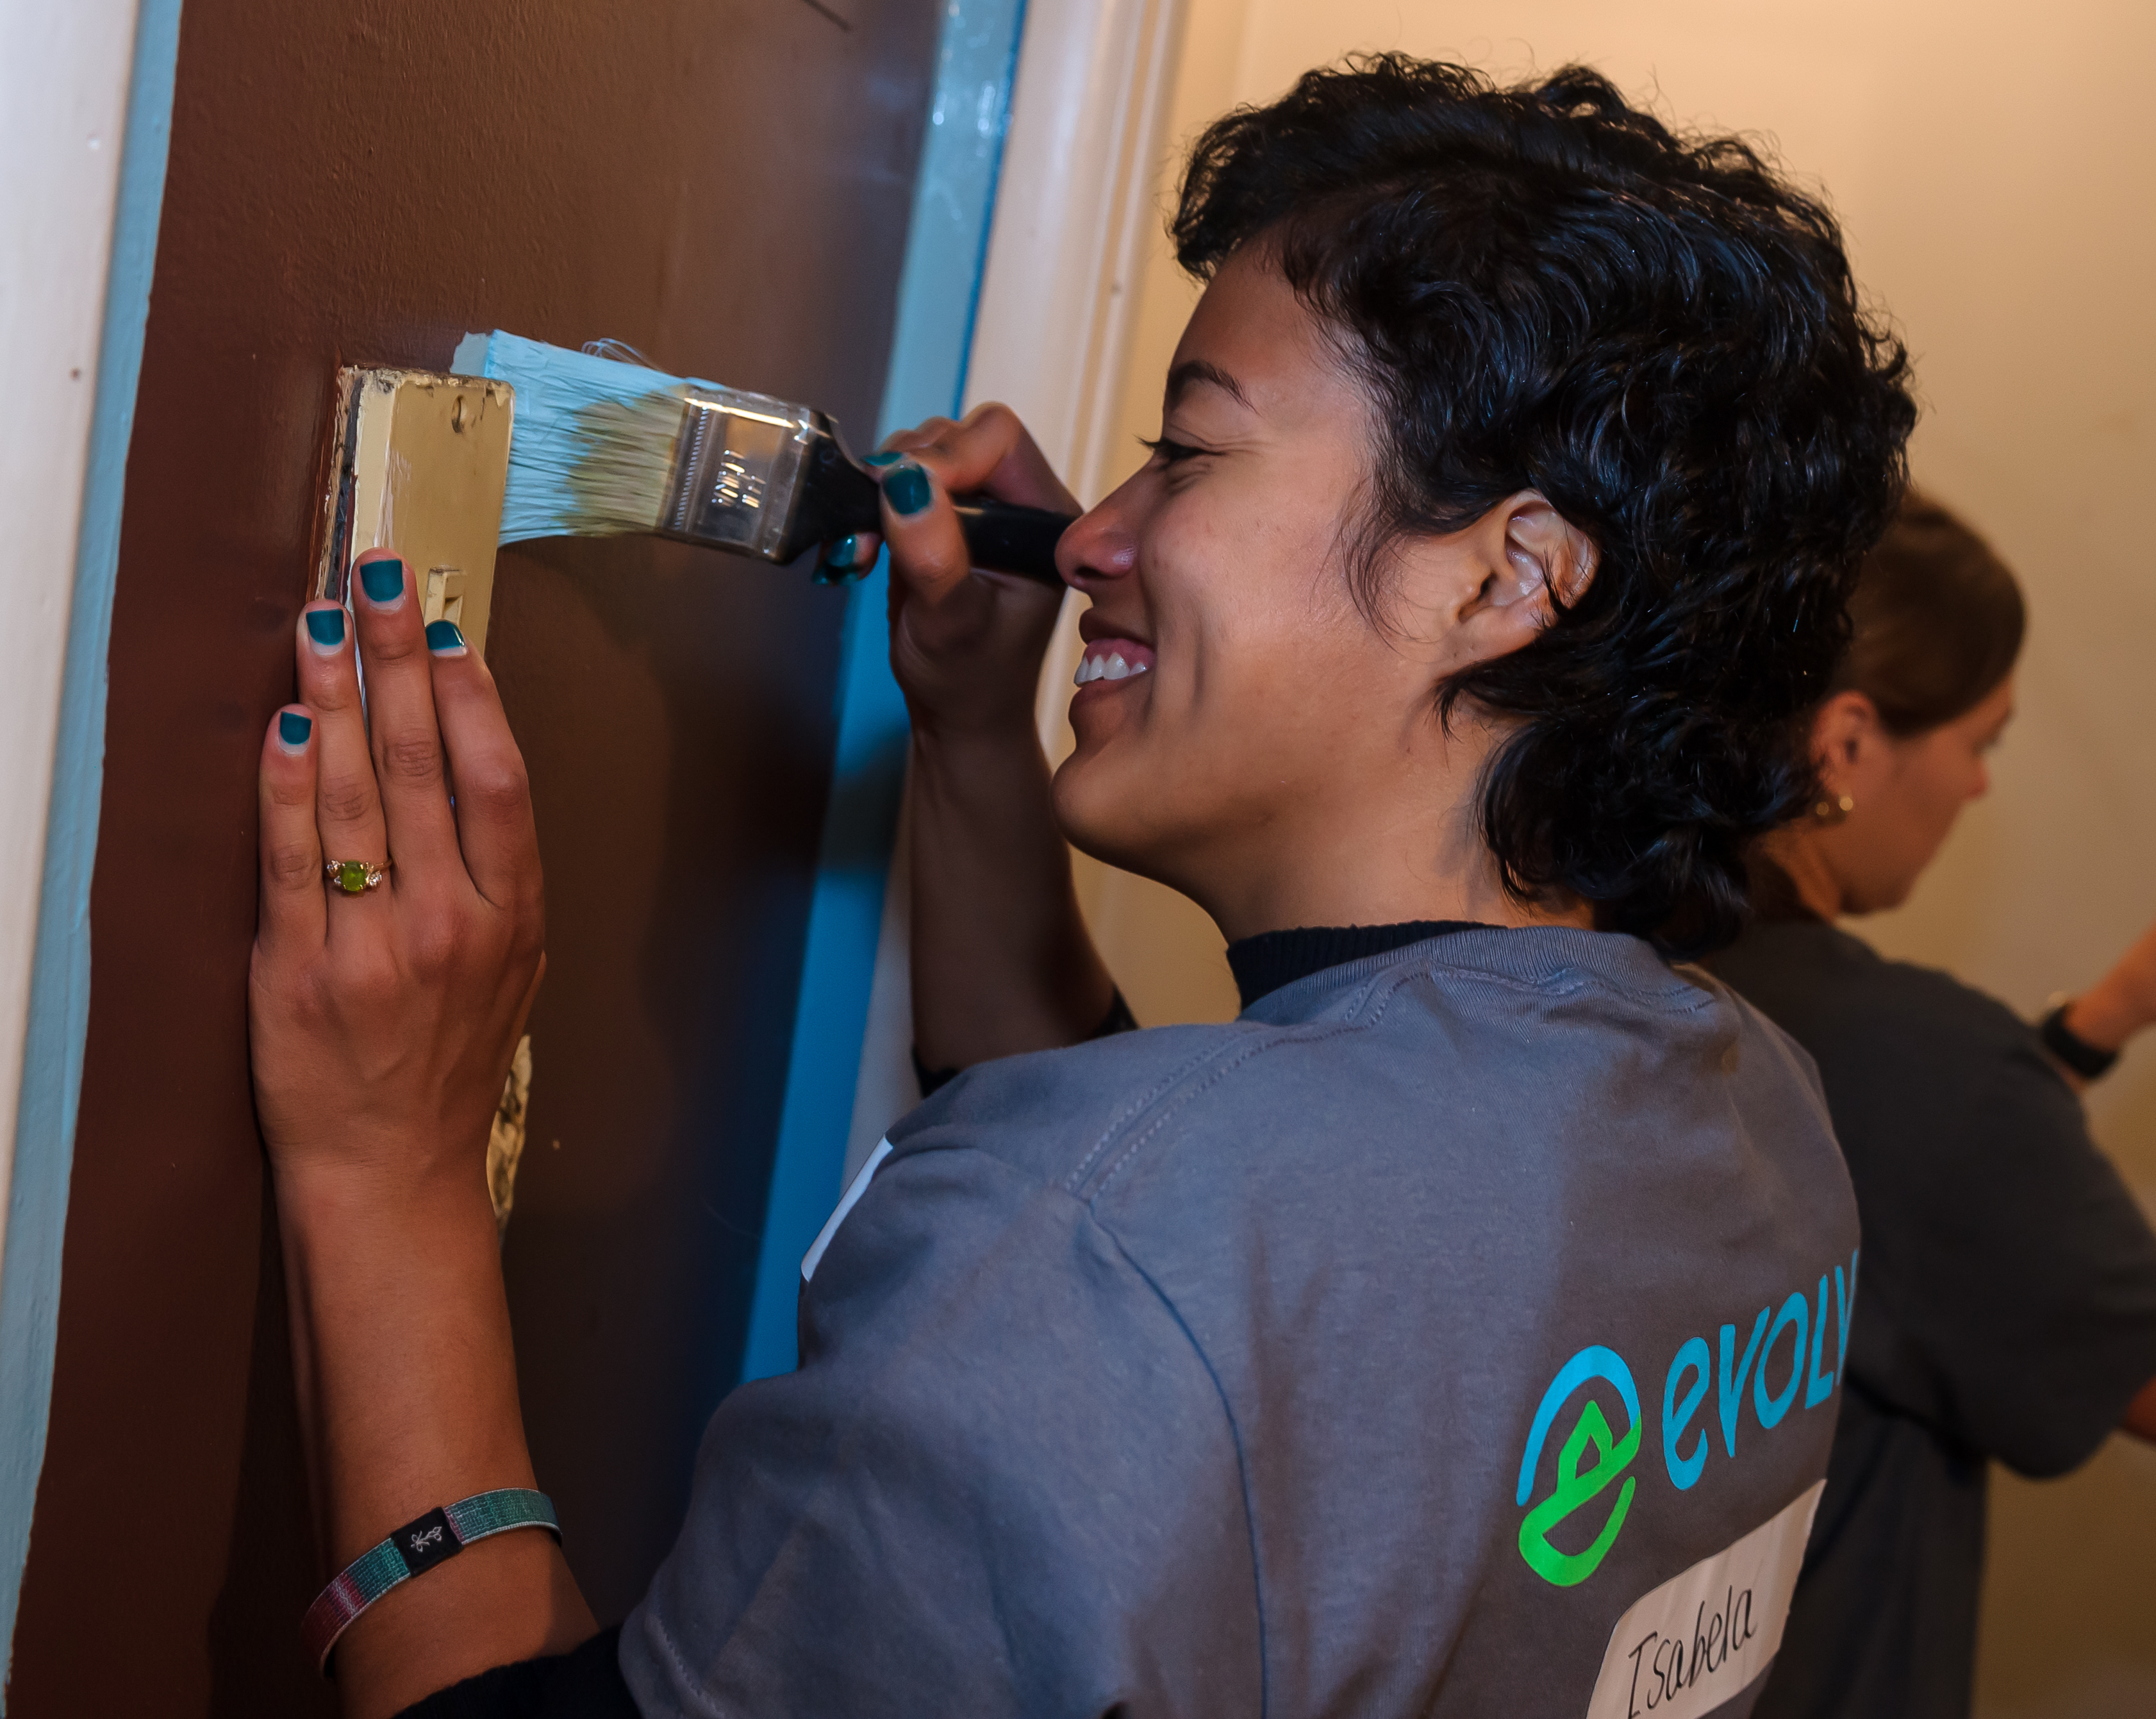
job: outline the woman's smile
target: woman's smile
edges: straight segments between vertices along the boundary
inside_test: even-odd
[[[1096,683],[1118,683],[1146,674],[1155,665],[1152,646],[1131,636],[1086,627],[1090,614],[1081,621],[1081,632],[1086,643],[1075,673],[1075,684],[1082,689]]]

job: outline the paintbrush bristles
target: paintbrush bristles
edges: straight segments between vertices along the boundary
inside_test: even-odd
[[[548,536],[588,536],[652,531],[665,506],[689,382],[650,369],[549,346],[498,331],[489,336],[470,335],[459,348],[452,368],[507,381],[516,388],[514,428],[500,541],[504,543]]]
[[[576,412],[572,432],[563,439],[561,490],[568,505],[561,511],[559,527],[547,535],[590,536],[650,531],[659,527],[667,500],[684,411],[681,393],[649,393],[629,401],[596,400]]]

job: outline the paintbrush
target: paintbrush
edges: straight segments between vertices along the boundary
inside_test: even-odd
[[[516,390],[507,483],[499,541],[506,543],[540,537],[654,534],[788,563],[816,544],[880,529],[879,476],[848,451],[835,423],[824,413],[763,395],[665,373],[607,352],[634,353],[612,341],[576,352],[499,331],[466,335],[450,362],[455,374],[501,379]],[[958,499],[953,503],[975,567],[1060,585],[1053,552],[1070,516],[988,500]]]

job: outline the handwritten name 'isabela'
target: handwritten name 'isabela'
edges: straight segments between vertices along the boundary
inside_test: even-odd
[[[1703,1677],[1717,1672],[1758,1633],[1752,1618],[1753,1589],[1734,1590],[1733,1586],[1726,1591],[1724,1608],[1710,1619],[1702,1601],[1691,1643],[1651,1630],[1629,1653],[1634,1666],[1627,1719],[1638,1719],[1638,1716],[1671,1700]],[[1643,1668],[1649,1675],[1642,1705],[1640,1677]]]

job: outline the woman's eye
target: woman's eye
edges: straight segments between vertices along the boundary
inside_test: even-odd
[[[1147,449],[1150,454],[1166,465],[1171,467],[1204,455],[1210,450],[1179,443],[1164,436],[1158,439],[1140,439],[1142,444]]]

